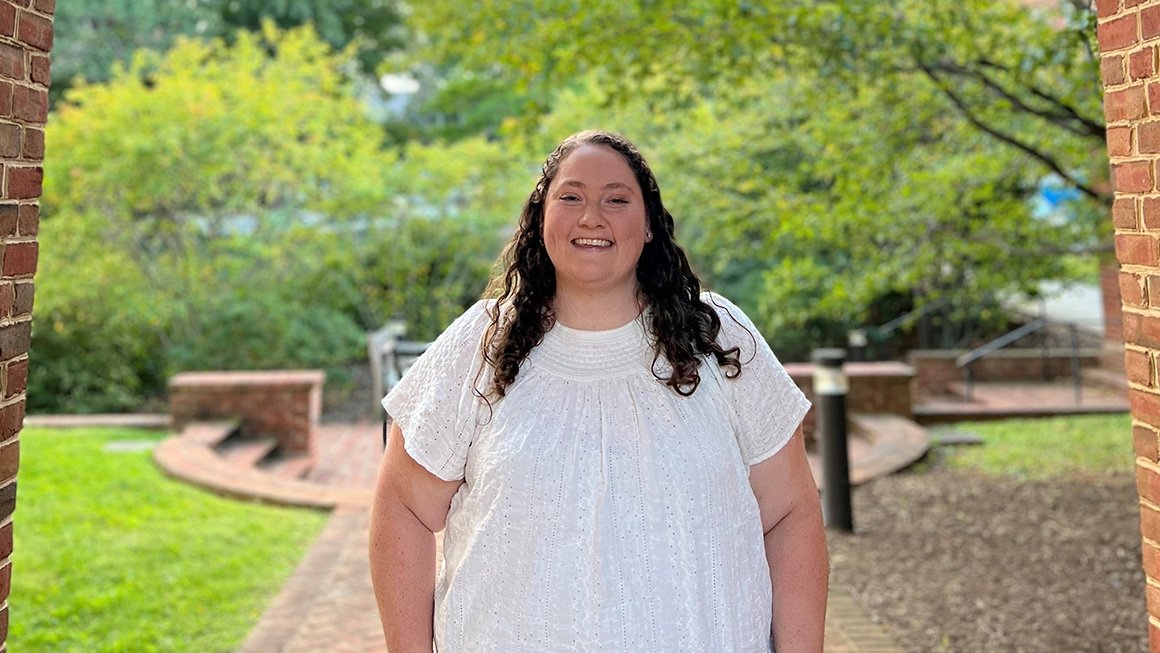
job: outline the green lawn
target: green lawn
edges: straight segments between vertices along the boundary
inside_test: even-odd
[[[1070,475],[1132,474],[1134,467],[1133,441],[1130,416],[1124,414],[1010,420],[990,422],[962,423],[938,428],[979,435],[985,440],[983,445],[943,447],[947,463],[955,467],[975,469],[986,473],[1038,480]]]
[[[225,653],[238,647],[322,527],[325,512],[280,508],[224,499],[165,477],[153,464],[145,445],[160,441],[166,435],[135,430],[53,430],[28,428],[22,432],[10,614],[9,650],[20,653],[185,652]]]

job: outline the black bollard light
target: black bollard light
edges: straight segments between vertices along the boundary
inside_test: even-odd
[[[848,380],[842,369],[846,354],[845,350],[825,348],[814,350],[812,357],[814,365],[813,380],[814,395],[818,405],[818,432],[823,464],[823,483],[822,500],[823,516],[826,527],[853,532],[853,523],[849,469],[848,438],[846,402],[848,390]]]
[[[866,331],[862,329],[852,329],[847,334],[847,342],[851,361],[864,361],[868,360],[868,337]]]

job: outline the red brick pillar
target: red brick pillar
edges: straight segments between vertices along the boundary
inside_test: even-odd
[[[53,41],[53,15],[56,0],[0,0],[0,182],[3,186],[0,201],[0,652],[5,651],[9,617],[7,601],[12,571],[10,558],[13,544],[12,514],[15,508],[19,451],[19,433],[23,424],[33,293],[33,279],[38,253],[39,200],[43,176],[44,132],[48,106],[49,54]]]
[[[1122,301],[1122,315],[1126,368],[1131,386],[1130,393],[1143,544],[1143,564],[1147,578],[1146,592],[1151,651],[1160,653],[1160,452],[1160,385],[1157,378],[1157,356],[1160,352],[1160,195],[1156,181],[1160,172],[1160,92],[1160,0],[1097,0],[1099,45],[1102,56],[1101,67],[1104,86],[1108,146],[1115,197],[1112,214],[1116,256],[1120,265],[1118,284]]]
[[[1135,278],[1130,275],[1120,276],[1120,265],[1114,263],[1102,264],[1099,271],[1099,283],[1102,301],[1102,310],[1104,318],[1104,339],[1110,343],[1119,343],[1123,342],[1122,305],[1122,295],[1131,294],[1138,289],[1129,287],[1127,293],[1121,292],[1120,283],[1125,282],[1131,284],[1136,282]],[[1122,202],[1118,205],[1121,210],[1134,210],[1134,202]]]

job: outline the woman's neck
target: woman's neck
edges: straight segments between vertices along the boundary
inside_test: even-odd
[[[553,304],[556,322],[573,329],[595,331],[612,329],[628,323],[640,315],[643,307],[643,302],[636,287],[613,293],[590,293],[558,289]]]

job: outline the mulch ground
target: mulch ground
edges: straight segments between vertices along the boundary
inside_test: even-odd
[[[854,490],[855,534],[829,533],[833,578],[876,620],[883,624],[907,651],[1135,652],[1149,650],[1136,490],[1132,476],[1033,481],[989,477],[936,464],[873,481]]]

